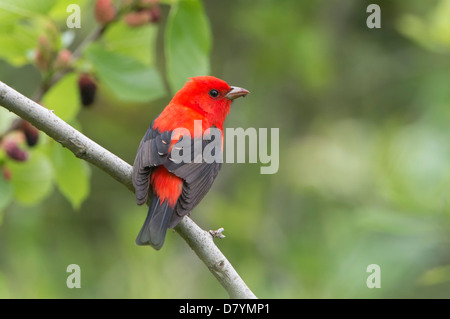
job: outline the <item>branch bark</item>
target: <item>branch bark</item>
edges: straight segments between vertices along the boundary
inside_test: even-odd
[[[133,192],[134,188],[132,184],[132,167],[127,163],[78,131],[62,120],[50,110],[29,99],[0,81],[0,105],[24,119],[73,152],[75,156],[92,164],[104,171]],[[252,299],[257,298],[248,287],[227,259],[214,243],[212,236],[193,222],[189,217],[185,217],[175,228],[176,232],[185,240],[226,290],[231,298]]]

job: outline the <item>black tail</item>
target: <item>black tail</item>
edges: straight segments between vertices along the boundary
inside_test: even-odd
[[[158,250],[163,246],[166,234],[173,212],[173,208],[170,208],[167,201],[160,203],[160,199],[155,195],[153,196],[146,219],[143,226],[140,231],[136,239],[136,245],[149,245]]]

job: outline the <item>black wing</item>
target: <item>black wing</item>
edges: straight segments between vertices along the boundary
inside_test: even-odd
[[[153,129],[153,122],[142,139],[138,151],[133,168],[133,184],[135,188],[137,204],[142,205],[147,201],[150,184],[150,176],[153,168],[160,165],[164,165],[167,170],[183,180],[183,187],[182,192],[177,202],[169,227],[172,228],[202,200],[211,187],[222,165],[220,162],[206,163],[204,159],[199,163],[194,163],[195,140],[191,139],[191,161],[187,163],[175,163],[172,158],[169,152],[168,153],[171,140],[172,132],[168,131],[161,133],[157,130]],[[208,140],[202,140],[202,152],[208,144],[214,141],[214,139]],[[176,147],[181,144],[182,138],[173,146]],[[222,158],[221,149],[214,150],[220,153],[220,158]]]
[[[167,170],[177,176],[183,179],[183,187],[182,192],[177,202],[169,227],[172,228],[199,203],[210,189],[217,175],[221,168],[222,164],[221,162],[206,163],[203,157],[202,163],[194,163],[194,140],[191,140],[191,163],[176,163],[171,160],[171,154],[169,154],[164,164]],[[214,140],[202,140],[202,155],[206,146]],[[220,153],[220,158],[222,158],[222,149],[214,150]]]
[[[141,205],[147,202],[150,184],[150,175],[153,168],[157,166],[162,165],[167,157],[171,139],[171,132],[165,132],[161,133],[157,130],[153,130],[154,121],[153,121],[140,143],[134,163],[133,168],[133,176],[132,178],[135,189],[136,199],[137,204]]]

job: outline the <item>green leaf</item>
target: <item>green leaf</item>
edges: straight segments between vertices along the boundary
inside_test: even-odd
[[[14,197],[19,201],[24,204],[32,205],[37,203],[50,194],[53,184],[53,173],[50,161],[47,156],[38,149],[34,149],[30,154],[29,159],[25,162],[17,162],[11,161],[7,163],[11,171],[11,181],[14,191]]]
[[[3,20],[0,23],[4,23],[6,19],[9,23],[9,17],[30,17],[38,15],[46,15],[51,9],[55,4],[58,0],[0,0],[0,18]]]
[[[48,14],[57,2],[57,0],[0,0],[0,28],[2,32],[0,34],[0,57],[15,66],[21,66],[29,62],[32,55],[32,51],[37,45],[39,36],[49,32],[49,28],[52,24],[48,17]],[[54,32],[57,33],[56,27]]]
[[[444,0],[437,3],[433,10],[424,17],[423,14],[419,16],[407,13],[400,17],[397,22],[397,27],[400,33],[414,41],[418,44],[429,50],[436,52],[448,52],[450,48],[450,19],[448,18],[450,10],[450,1]]]
[[[86,6],[87,0],[79,0],[75,1],[71,0],[58,0],[55,6],[53,6],[51,10],[48,14],[51,18],[57,20],[62,21],[60,20],[66,21],[69,16],[75,12],[73,11],[67,11],[69,5],[74,4],[80,6],[81,11],[80,9],[82,16],[84,12],[88,12],[88,10],[92,10],[92,8]]]
[[[123,21],[119,21],[109,26],[102,38],[106,48],[111,52],[116,52],[127,56],[133,58],[138,61],[147,66],[153,65],[154,59],[154,51],[158,28],[156,24],[148,24],[138,27],[130,27]]]
[[[55,114],[65,121],[69,121],[75,118],[80,108],[79,95],[77,83],[77,75],[74,73],[72,73],[67,75],[63,78],[50,89],[44,96],[43,101],[44,106],[54,111]]]
[[[167,71],[168,81],[172,91],[175,92],[181,88],[189,77],[201,75],[208,75],[210,71],[209,57],[211,46],[211,34],[210,27],[201,2],[197,0],[181,0],[173,5],[169,15],[165,37],[165,46],[167,65]]]
[[[87,198],[90,192],[90,169],[87,163],[75,157],[73,153],[69,150],[56,143],[53,143],[51,153],[51,157],[54,169],[56,184],[61,192],[69,201],[74,209],[79,209],[84,200]]]
[[[165,94],[164,86],[160,76],[155,68],[147,66],[133,58],[125,55],[114,52],[110,52],[98,44],[92,44],[85,52],[86,57],[95,67],[96,74],[102,83],[106,85],[119,99],[132,102],[144,102],[161,97]]]
[[[17,117],[15,114],[2,107],[0,109],[0,135],[6,131],[10,126],[14,119],[18,118]]]
[[[0,34],[0,57],[12,65],[17,66],[21,66],[29,62],[30,58],[30,52],[37,46],[39,35],[44,25],[44,19],[37,18],[27,20],[27,23],[15,23],[5,26],[0,26],[3,30]]]

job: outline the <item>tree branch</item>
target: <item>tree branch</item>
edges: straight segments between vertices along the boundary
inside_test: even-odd
[[[134,192],[134,188],[132,184],[132,167],[121,159],[84,135],[59,118],[50,110],[29,99],[0,81],[0,105],[29,122],[65,147],[72,151],[76,156],[96,166],[108,174]],[[226,258],[214,243],[211,234],[203,230],[186,216],[175,228],[176,232],[184,239],[227,291],[231,298],[252,299],[256,297],[241,278]]]

